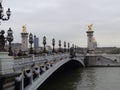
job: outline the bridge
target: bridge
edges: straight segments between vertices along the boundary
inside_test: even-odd
[[[7,68],[2,69],[2,71],[5,70],[3,71],[9,70],[9,72],[0,72],[3,73],[5,74],[2,76],[8,75],[6,79],[4,80],[9,82],[3,82],[3,85],[1,90],[19,90],[37,90],[38,86],[39,88],[41,84],[54,73],[54,72],[65,64],[71,62],[73,63],[71,64],[78,63],[80,66],[85,67],[84,60],[84,55],[75,53],[77,54],[74,57],[72,56],[68,53],[61,53],[57,54],[53,54],[51,55],[45,54],[42,56],[37,56],[33,55],[29,57],[19,57],[14,58],[10,56],[9,55],[8,57],[6,53],[5,60],[6,58],[6,57],[9,58],[8,62],[5,63],[9,63],[8,66],[3,66]],[[9,80],[12,76],[14,79]],[[10,77],[9,79],[8,77],[9,75]],[[3,54],[5,55],[5,53]],[[1,57],[1,53],[0,55]]]
[[[20,74],[20,76],[16,77],[16,78],[18,85],[20,88],[16,89],[19,90],[21,88],[21,90],[36,90],[45,80],[59,68],[63,65],[71,61],[80,63],[83,67],[85,66],[84,63],[84,58],[83,56],[79,58],[79,55],[77,58],[77,56],[73,58],[70,58],[70,56],[67,52],[66,54],[50,55],[39,57],[34,57],[34,56],[31,58],[26,58],[26,61],[25,58],[23,62],[23,60],[19,61],[21,60],[14,60],[16,61],[14,65],[15,72],[21,73]]]
[[[24,56],[18,57],[8,56],[8,52],[0,52],[0,59],[1,65],[0,70],[0,74],[1,90],[37,90],[37,88],[39,88],[53,73],[64,65],[67,65],[68,63],[72,63],[72,67],[75,64],[83,67],[90,66],[120,66],[120,63],[117,58],[117,60],[113,60],[108,57],[113,56],[111,55],[105,55],[107,56],[100,54],[86,54],[86,55],[78,53],[77,52],[73,54],[72,50],[70,50],[70,52],[61,53],[57,53],[47,54],[45,53],[41,55],[35,55],[33,54],[29,56]],[[120,55],[115,55],[116,58],[116,56],[118,57]]]
[[[43,40],[43,47],[42,54],[36,52],[38,48],[37,42],[38,39],[37,39],[35,35],[33,39],[33,33],[27,33],[26,26],[23,26],[22,29],[21,38],[22,40],[21,45],[20,47],[16,46],[20,49],[18,55],[15,54],[12,49],[11,43],[13,40],[13,31],[9,28],[7,37],[4,36],[5,31],[1,30],[0,35],[0,90],[37,90],[52,74],[64,65],[70,64],[78,66],[86,67],[95,66],[120,66],[120,55],[99,54],[95,52],[95,51],[97,47],[97,43],[94,37],[93,38],[92,24],[88,26],[88,31],[85,33],[87,33],[88,41],[87,51],[85,53],[81,53],[81,51],[76,45],[72,45],[70,48],[70,43],[68,43],[68,49],[65,41],[64,42],[64,48],[61,47],[61,40],[59,40],[59,45],[58,43],[59,48],[56,49],[55,46],[55,40],[53,37],[52,42],[53,49],[52,47],[52,53],[47,50],[46,49],[46,38],[44,35]],[[4,21],[9,20],[10,16],[10,9],[8,9],[7,14],[8,18],[4,18],[2,7],[2,2],[0,2],[0,9],[2,10],[0,13],[0,19]],[[8,49],[7,51],[5,48],[5,44],[7,40],[9,42]],[[30,47],[28,47],[28,36],[29,34],[29,39]],[[34,49],[32,46],[33,42],[36,42],[34,46]],[[33,40],[34,38],[35,40],[35,41]]]

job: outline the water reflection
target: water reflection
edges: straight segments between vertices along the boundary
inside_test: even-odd
[[[43,86],[38,89],[39,90],[120,90],[120,68],[114,67],[109,68],[107,67],[102,68],[98,67],[100,68],[79,68],[63,72],[58,73],[53,76],[48,80],[47,81],[47,82],[42,85]]]
[[[77,89],[75,90],[79,90],[84,88],[84,90],[94,90],[94,89],[96,85],[96,79],[95,75],[96,77],[94,68],[90,68],[92,69],[84,69],[82,73],[81,72],[81,76],[82,76],[80,81],[79,82],[78,84],[77,82]]]

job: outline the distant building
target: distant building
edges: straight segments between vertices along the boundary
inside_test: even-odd
[[[112,53],[110,52],[114,50],[118,48],[116,47],[97,47],[95,51],[95,53],[102,53],[102,54],[104,53],[109,54],[107,53]],[[86,53],[87,52],[87,48],[82,47],[78,48],[80,49],[80,53]]]
[[[37,50],[35,49],[39,48],[39,38],[35,36],[34,37],[34,49]]]
[[[97,47],[96,52],[97,53],[109,53],[115,49],[117,48],[115,47]]]

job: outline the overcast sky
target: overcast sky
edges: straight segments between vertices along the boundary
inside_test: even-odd
[[[87,46],[87,38],[86,33],[88,24],[92,23],[93,25],[94,36],[95,36],[99,47],[100,46],[116,46],[120,47],[120,0],[3,0],[3,5],[5,12],[8,7],[10,7],[12,12],[11,18],[9,21],[3,22],[1,24],[1,29],[5,29],[6,32],[10,26],[13,29],[14,33],[14,42],[21,42],[21,38],[20,33],[21,33],[22,25],[26,24],[27,26],[27,32],[30,33],[30,32],[34,34],[40,38],[40,46],[42,43],[42,38],[45,34],[46,38],[47,36],[48,44],[52,44],[51,43],[52,38],[56,38],[56,43],[59,39],[63,41],[68,41],[72,44],[75,44],[80,46],[83,47]]]

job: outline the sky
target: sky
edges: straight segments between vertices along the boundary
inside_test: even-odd
[[[2,3],[5,11],[9,8],[11,9],[12,13],[12,14],[9,21],[1,21],[1,30],[3,30],[4,29],[7,33],[8,28],[11,27],[14,33],[14,42],[21,42],[21,37],[20,33],[22,32],[22,27],[25,23],[26,24],[27,30],[28,33],[32,33],[38,37],[40,42],[40,46],[42,46],[42,40],[43,36],[47,36],[47,44],[51,44],[52,37],[53,38],[55,38],[56,42],[56,47],[59,39],[60,40],[72,43],[70,44],[75,44],[81,47],[86,47],[87,45],[87,37],[86,33],[88,24],[93,24],[94,37],[95,37],[99,47],[106,47],[115,46],[120,47],[120,0],[3,0]]]

